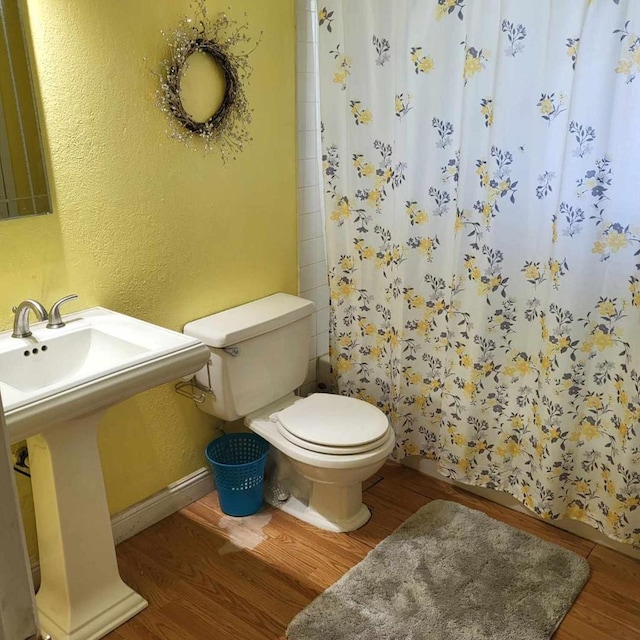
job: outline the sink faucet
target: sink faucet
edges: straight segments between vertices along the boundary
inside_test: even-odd
[[[31,310],[38,316],[40,320],[48,320],[47,312],[41,303],[32,299],[27,299],[12,309],[15,314],[12,337],[17,338],[26,338],[32,335],[29,325],[29,313]]]

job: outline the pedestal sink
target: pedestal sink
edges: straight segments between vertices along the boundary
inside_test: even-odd
[[[4,403],[8,438],[11,443],[28,439],[36,521],[40,551],[41,583],[37,601],[42,630],[56,640],[97,640],[147,606],[146,600],[123,583],[118,572],[97,442],[97,426],[108,407],[138,393],[196,371],[209,359],[209,350],[199,340],[99,307],[65,316],[66,327],[46,330],[44,323],[33,325],[30,338],[12,338],[9,332],[0,334],[0,390]]]

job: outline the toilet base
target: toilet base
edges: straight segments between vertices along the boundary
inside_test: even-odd
[[[289,459],[280,452],[272,448],[271,455],[281,482],[289,494],[288,500],[278,501],[275,492],[266,492],[265,498],[270,504],[299,519],[326,531],[335,532],[348,532],[358,529],[368,522],[371,516],[369,509],[362,503],[362,483],[360,474],[356,476],[357,481],[344,483],[315,481],[308,477],[312,474],[323,476],[325,470],[310,467]],[[300,472],[305,471],[305,476]]]
[[[330,532],[349,532],[364,526],[372,515],[362,500],[362,483],[376,473],[382,466],[394,447],[395,435],[390,427],[385,442],[372,450],[352,454],[315,452],[299,446],[286,439],[276,427],[273,415],[298,402],[305,402],[292,394],[246,417],[244,424],[271,444],[267,466],[266,481],[268,487],[265,498],[270,504],[303,521]],[[277,502],[280,496],[290,496],[285,502]]]
[[[355,530],[361,527],[367,523],[371,517],[371,513],[367,507],[363,504],[355,514],[348,518],[330,520],[313,508],[294,496],[290,496],[285,502],[280,502],[266,498],[267,502],[273,506],[298,519],[324,530],[332,532],[347,532]]]

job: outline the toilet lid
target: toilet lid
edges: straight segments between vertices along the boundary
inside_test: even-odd
[[[330,452],[334,454],[334,448],[346,448],[345,453],[356,453],[355,448],[365,451],[375,448],[388,434],[389,424],[386,415],[376,407],[362,400],[331,394],[313,394],[277,413],[281,433],[293,442],[297,440],[306,442],[306,448],[316,445],[331,448]],[[313,450],[321,451],[318,447],[313,446]]]

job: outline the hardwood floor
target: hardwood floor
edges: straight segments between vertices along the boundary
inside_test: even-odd
[[[587,558],[591,566],[591,578],[556,633],[553,640],[640,640],[640,562],[440,481],[394,463],[387,463],[368,484],[363,498],[374,514],[368,524],[351,534],[331,534],[318,530],[268,506],[264,509],[263,529],[234,531],[234,521],[221,513],[215,492],[119,545],[116,552],[124,580],[147,599],[150,607],[106,637],[110,640],[250,640],[281,639],[292,617],[366,555],[377,544],[420,507],[434,499],[452,500],[484,512],[492,517],[567,548]],[[240,533],[243,539],[234,546],[230,541]]]

